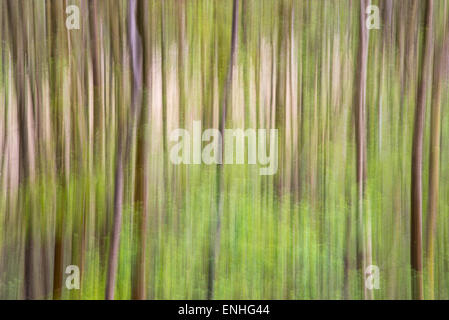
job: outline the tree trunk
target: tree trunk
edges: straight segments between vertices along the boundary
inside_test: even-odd
[[[214,285],[216,262],[219,254],[221,229],[221,219],[223,211],[224,199],[224,174],[223,170],[224,154],[224,140],[221,146],[221,163],[217,165],[216,176],[217,191],[216,206],[216,224],[214,232],[215,237],[213,243],[210,248],[211,252],[210,257],[208,277],[208,285],[207,298],[210,300],[214,298]],[[219,129],[222,137],[224,137],[224,129],[226,120],[228,101],[231,89],[234,63],[235,63],[238,31],[238,18],[239,0],[233,0],[232,30],[231,49],[230,57],[225,84],[223,92],[221,108],[221,115]]]
[[[448,24],[443,45],[440,48],[438,53],[435,57],[436,59],[433,72],[433,80],[434,90],[432,91],[431,106],[431,119],[430,128],[431,126],[429,153],[429,191],[427,225],[427,234],[426,263],[428,275],[428,299],[434,299],[434,247],[436,232],[436,226],[438,209],[439,189],[439,173],[441,121],[441,92],[442,70],[446,69],[449,49],[449,24]]]
[[[146,297],[145,259],[147,236],[148,198],[148,181],[149,177],[148,158],[149,148],[147,140],[147,128],[149,111],[148,106],[149,101],[148,94],[144,94],[140,119],[137,130],[137,150],[135,180],[135,190],[134,209],[136,213],[136,243],[137,255],[134,268],[132,295],[132,299],[144,300]],[[151,50],[151,41],[149,29],[145,26],[145,22],[149,20],[148,14],[149,10],[148,0],[139,1],[138,19],[139,27],[139,31],[142,35],[143,65],[143,86],[148,93],[150,88]]]
[[[117,273],[121,226],[122,222],[123,192],[124,184],[124,170],[129,158],[137,121],[140,115],[142,96],[142,45],[136,19],[137,0],[130,0],[128,10],[129,36],[129,40],[132,69],[132,94],[131,109],[128,118],[128,124],[126,128],[126,136],[124,130],[118,129],[118,141],[117,160],[115,172],[114,207],[114,217],[111,243],[110,249],[105,297],[109,300],[114,299],[116,274]]]
[[[102,171],[105,167],[105,159],[104,154],[105,154],[103,137],[104,127],[104,119],[101,89],[101,71],[99,53],[98,19],[98,4],[97,0],[89,0],[89,23],[91,52],[92,64],[93,86],[94,108],[94,139],[95,149],[99,151],[95,153],[97,155],[96,159]]]
[[[35,169],[34,140],[35,136],[34,133],[33,116],[30,109],[31,105],[27,100],[31,94],[29,88],[29,80],[26,71],[26,58],[28,54],[28,36],[26,31],[23,27],[23,21],[20,20],[21,16],[25,9],[26,4],[10,0],[6,3],[9,28],[13,32],[11,36],[11,47],[12,59],[14,64],[15,86],[17,101],[19,153],[19,183],[25,187],[23,192],[19,192],[17,200],[19,209],[23,215],[25,235],[24,243],[24,295],[25,299],[31,299],[35,298],[34,271],[35,269],[33,255],[34,250],[33,239],[33,216],[35,197],[32,188],[28,191],[26,189],[34,180]]]
[[[364,209],[367,161],[366,156],[366,88],[367,66],[369,30],[365,27],[365,8],[369,5],[369,1],[364,0],[360,0],[360,13],[359,20],[360,24],[359,39],[359,45],[357,59],[356,81],[355,110],[356,157],[357,204],[357,214],[356,218],[357,230],[357,238],[356,243],[357,253],[357,269],[360,275],[364,280],[364,274],[366,266],[371,264],[370,249],[370,240],[368,236],[371,232],[365,232],[364,221]],[[371,298],[371,291],[366,290],[364,282],[362,279],[361,284],[361,292],[365,298]]]
[[[424,48],[422,64],[420,71],[419,82],[417,96],[417,103],[415,111],[412,153],[411,176],[411,264],[412,272],[411,276],[412,280],[412,299],[423,299],[422,252],[422,162],[423,134],[427,89],[429,77],[431,70],[431,56],[433,39],[432,38],[433,0],[426,0],[426,11],[424,41]]]

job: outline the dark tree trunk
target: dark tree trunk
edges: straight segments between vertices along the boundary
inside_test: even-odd
[[[411,242],[412,296],[413,299],[423,299],[423,283],[422,242],[422,182],[423,134],[425,113],[427,89],[429,78],[431,71],[431,58],[433,38],[432,34],[433,6],[433,0],[426,0],[426,11],[424,41],[424,50],[420,72],[417,96],[417,104],[415,110],[415,114],[412,153],[411,178]]]
[[[434,258],[437,216],[438,211],[439,189],[440,144],[441,124],[441,98],[442,74],[447,67],[449,55],[449,19],[446,28],[443,43],[435,57],[433,76],[433,86],[431,102],[431,118],[430,127],[431,127],[429,151],[429,193],[427,222],[426,261],[428,277],[428,287],[429,299],[434,299],[434,288],[435,284],[434,273]]]
[[[214,240],[211,244],[210,251],[211,249],[208,276],[208,283],[207,298],[210,300],[214,298],[215,263],[218,258],[220,246],[221,226],[221,219],[223,211],[224,201],[224,176],[223,172],[224,152],[224,140],[221,146],[221,163],[217,166],[216,175],[217,192],[216,205],[216,223],[214,233]],[[225,84],[222,97],[221,110],[221,114],[219,126],[219,130],[223,138],[226,120],[228,101],[231,89],[234,63],[235,63],[238,31],[238,22],[239,0],[233,0],[232,30],[231,47],[230,57]]]
[[[148,94],[144,94],[140,119],[137,129],[137,150],[135,180],[135,200],[134,198],[136,217],[136,245],[137,255],[134,267],[132,298],[142,300],[146,298],[146,285],[145,256],[147,245],[148,196],[148,178],[149,180],[148,156],[149,148],[147,138],[147,128],[149,112],[148,107],[149,99]],[[145,24],[149,19],[149,0],[139,1],[138,17],[139,31],[142,35],[143,67],[143,85],[145,92],[149,92],[150,87],[151,63],[151,43],[150,32]]]
[[[129,39],[132,73],[132,94],[131,109],[128,118],[128,122],[125,134],[124,130],[118,129],[118,141],[117,160],[115,172],[114,207],[114,217],[109,258],[105,297],[109,300],[114,300],[116,276],[117,273],[122,217],[124,178],[124,170],[130,156],[136,124],[140,116],[142,97],[142,46],[141,37],[138,30],[136,18],[137,0],[130,0],[128,10],[129,35]]]

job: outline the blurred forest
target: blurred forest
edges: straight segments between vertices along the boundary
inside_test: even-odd
[[[275,0],[0,0],[0,299],[449,299],[449,111],[449,1],[337,0],[331,1]],[[173,165],[169,160],[170,132],[178,127],[190,130],[196,120],[201,120],[204,128],[278,128],[278,170],[275,175],[261,176],[255,165]],[[66,289],[67,265],[80,267],[80,290]],[[371,4],[379,7],[380,29],[366,28],[366,7]],[[379,289],[367,289],[365,271],[371,264],[379,267]],[[79,29],[67,29],[68,5],[79,7]]]

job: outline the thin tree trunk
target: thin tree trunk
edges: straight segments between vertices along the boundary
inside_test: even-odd
[[[446,29],[444,42],[439,51],[434,65],[433,80],[434,90],[432,91],[431,110],[431,120],[430,124],[431,130],[430,134],[429,167],[429,191],[427,223],[426,259],[426,263],[428,275],[428,299],[434,299],[434,288],[435,284],[434,275],[434,258],[437,216],[438,210],[439,188],[439,173],[441,121],[441,91],[442,71],[447,65],[449,46],[449,23]]]
[[[423,299],[423,277],[422,273],[423,269],[422,256],[422,157],[424,120],[425,116],[426,98],[428,82],[431,71],[431,57],[433,38],[432,40],[433,10],[433,0],[426,0],[426,11],[424,41],[424,48],[422,64],[420,71],[419,83],[417,95],[417,104],[415,110],[415,114],[412,153],[411,180],[411,248],[412,288],[412,299]]]
[[[134,268],[135,272],[133,281],[132,298],[142,300],[146,298],[146,284],[145,259],[147,236],[148,198],[148,181],[149,177],[148,158],[149,147],[147,140],[148,129],[147,128],[149,111],[148,108],[148,94],[150,86],[151,50],[151,42],[150,33],[144,23],[149,20],[149,6],[148,0],[140,0],[138,13],[139,31],[142,35],[143,63],[143,85],[146,93],[143,99],[141,114],[137,130],[137,150],[135,180],[135,207],[136,217],[137,255]]]
[[[99,150],[95,154],[97,155],[96,159],[100,165],[101,170],[103,170],[105,166],[104,147],[103,135],[104,129],[104,120],[103,107],[101,95],[101,71],[99,53],[98,19],[98,0],[89,0],[89,22],[91,53],[92,63],[93,85],[94,107],[94,142],[96,150]]]
[[[165,15],[165,1],[160,2],[160,9],[161,17],[160,21],[161,25],[161,48],[160,46],[161,54],[161,76],[162,110],[162,137],[163,159],[163,176],[164,190],[165,202],[163,202],[163,216],[162,218],[166,223],[169,216],[168,212],[171,205],[171,193],[169,170],[170,166],[168,158],[167,126],[168,120],[168,114],[167,110],[168,106],[167,101],[167,71],[166,42],[167,34],[166,36]]]
[[[366,88],[367,67],[368,47],[368,30],[365,25],[365,8],[369,5],[369,1],[364,0],[360,0],[360,13],[359,20],[360,24],[359,39],[359,44],[357,60],[356,80],[355,113],[356,154],[356,170],[357,192],[357,214],[356,218],[357,230],[356,246],[357,250],[357,269],[360,277],[364,278],[364,272],[367,265],[371,260],[367,253],[366,249],[370,247],[370,239],[366,237],[364,225],[364,206],[365,196],[366,174],[367,161],[366,156]],[[361,292],[365,298],[371,298],[371,293],[365,289],[364,281],[361,281]]]
[[[210,248],[211,251],[210,256],[208,278],[208,285],[207,298],[210,300],[214,298],[214,286],[216,262],[219,254],[221,230],[221,219],[223,211],[224,201],[224,174],[223,170],[224,154],[224,141],[222,141],[221,150],[221,162],[217,167],[216,174],[217,194],[216,203],[217,207],[216,212],[216,224],[214,232],[215,237],[213,243]],[[230,57],[222,99],[221,114],[219,129],[222,137],[224,137],[224,129],[226,121],[228,102],[231,90],[234,62],[235,64],[238,31],[238,22],[239,0],[233,0],[232,30],[231,49]]]
[[[137,0],[130,0],[128,10],[129,36],[129,40],[132,69],[132,82],[133,80],[131,109],[128,118],[128,124],[126,128],[126,136],[119,126],[118,131],[118,141],[117,160],[115,172],[114,207],[114,217],[112,235],[112,240],[110,249],[105,297],[109,300],[114,300],[116,276],[118,265],[121,226],[122,222],[123,193],[124,183],[124,170],[129,158],[137,121],[140,115],[142,96],[142,45],[136,19]]]
[[[51,57],[54,61],[51,67],[51,74],[50,83],[51,89],[50,93],[53,97],[55,113],[54,127],[54,131],[56,139],[56,175],[64,189],[62,190],[67,191],[68,177],[68,172],[66,171],[65,156],[63,149],[64,143],[64,123],[59,119],[65,119],[60,110],[63,108],[61,99],[63,95],[61,89],[63,80],[59,68],[62,64],[61,59],[57,58],[65,53],[66,45],[66,40],[63,33],[62,27],[63,15],[62,3],[58,2],[47,2],[48,7],[48,11],[51,15],[51,26],[49,36],[52,39],[50,43],[51,44],[50,53]],[[53,276],[53,300],[61,300],[62,290],[63,262],[64,254],[64,247],[63,234],[65,206],[67,198],[61,199],[57,197],[55,228],[54,263]],[[67,197],[67,193],[65,191],[64,196]]]

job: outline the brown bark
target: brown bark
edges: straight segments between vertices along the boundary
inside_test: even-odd
[[[438,210],[439,188],[440,145],[441,123],[441,101],[442,71],[446,68],[447,64],[449,48],[449,19],[443,44],[439,49],[438,53],[435,57],[433,76],[433,88],[431,102],[431,120],[430,124],[431,130],[430,134],[429,167],[429,188],[428,211],[427,220],[426,263],[428,275],[428,299],[434,299],[434,259],[436,228]]]
[[[115,172],[114,207],[114,217],[112,235],[109,258],[105,297],[109,300],[114,300],[116,276],[118,265],[118,260],[122,219],[123,196],[124,180],[124,170],[126,166],[131,152],[131,148],[135,132],[135,127],[140,115],[142,98],[142,43],[136,19],[137,0],[130,0],[128,9],[129,39],[132,73],[132,95],[131,108],[128,119],[128,123],[125,134],[124,130],[118,129],[118,139],[117,160]]]
[[[63,115],[61,111],[62,105],[61,98],[62,94],[61,85],[62,81],[61,74],[58,69],[60,61],[59,57],[65,53],[66,45],[66,39],[61,28],[65,28],[63,16],[63,7],[61,2],[47,2],[48,10],[51,15],[51,27],[49,35],[51,42],[50,54],[52,59],[50,85],[51,89],[50,94],[54,97],[53,101],[55,110],[54,127],[54,131],[56,139],[56,173],[61,180],[61,184],[66,188],[68,183],[68,176],[67,167],[65,164],[65,154],[63,150],[64,140],[63,138],[64,134]],[[64,207],[64,201],[58,198],[56,208],[55,235],[53,281],[53,299],[57,300],[61,299],[62,289],[63,263],[64,252],[63,237],[64,213],[66,211]]]
[[[423,269],[422,256],[422,157],[424,120],[425,116],[426,99],[429,76],[431,72],[431,56],[433,39],[432,37],[433,15],[433,0],[426,0],[426,11],[424,41],[424,50],[420,72],[417,96],[417,104],[415,110],[412,155],[411,178],[411,248],[412,288],[412,299],[423,299],[423,277],[422,273]]]
[[[149,177],[148,158],[149,147],[146,137],[149,112],[148,107],[149,99],[147,94],[144,94],[140,120],[137,130],[137,150],[135,180],[135,199],[134,199],[136,215],[136,219],[137,255],[134,268],[132,295],[133,299],[142,300],[146,298],[146,287],[145,256],[147,245],[147,230],[148,208],[148,181]],[[143,85],[145,92],[149,92],[150,87],[151,49],[151,41],[149,29],[145,25],[145,21],[149,21],[149,5],[148,0],[144,0],[139,2],[138,16],[139,30],[142,35],[143,63]]]
[[[102,169],[105,167],[105,159],[104,154],[105,154],[103,137],[104,127],[104,114],[101,93],[101,82],[99,50],[98,21],[98,6],[99,4],[97,0],[89,0],[89,24],[91,53],[92,63],[93,85],[94,107],[93,113],[94,123],[94,140],[97,157]]]
[[[29,81],[26,75],[26,59],[28,48],[27,44],[28,36],[23,27],[23,22],[21,19],[21,14],[25,9],[26,4],[10,0],[6,3],[9,26],[13,33],[11,36],[12,48],[12,57],[14,65],[15,85],[17,100],[19,148],[19,182],[23,187],[34,180],[35,165],[34,160],[34,130],[32,114],[30,114],[29,105],[26,100],[30,93],[27,89],[29,89]],[[33,222],[32,218],[33,208],[32,190],[27,194],[19,193],[18,200],[18,205],[24,216],[25,239],[24,258],[24,295],[25,299],[34,299],[36,289],[34,285],[33,232],[32,228]]]

